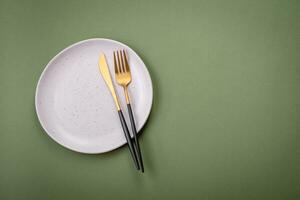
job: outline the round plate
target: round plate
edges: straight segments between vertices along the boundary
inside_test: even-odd
[[[145,123],[150,113],[153,98],[152,83],[149,73],[145,65],[138,55],[128,46],[114,40],[100,39],[90,39],[79,42],[68,47],[62,51],[51,60],[45,68],[41,76],[37,85],[35,101],[36,110],[39,121],[44,129],[50,137],[63,146],[72,150],[83,153],[101,153],[113,150],[125,144],[126,140],[121,126],[116,107],[112,97],[99,71],[98,62],[99,56],[102,51],[105,55],[110,69],[112,79],[114,84],[130,131],[131,129],[124,94],[122,89],[115,81],[113,61],[113,51],[121,49],[125,49],[127,53],[132,75],[132,82],[129,86],[129,91],[137,129],[139,131]]]

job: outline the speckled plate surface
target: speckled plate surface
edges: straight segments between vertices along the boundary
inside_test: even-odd
[[[136,121],[138,132],[145,123],[150,113],[152,105],[153,94],[151,78],[145,65],[138,55],[129,47],[119,42],[113,40],[96,38],[82,41],[68,47],[55,56],[46,66],[39,80],[36,91],[35,104],[38,118],[43,128],[50,137],[63,146],[72,150],[83,153],[101,153],[110,151],[119,147],[125,144],[126,140],[122,131],[118,116],[113,100],[105,83],[98,69],[98,60],[100,52],[105,53],[114,83],[129,127],[130,125],[122,88],[117,85],[114,78],[112,52],[118,49],[126,49],[132,74],[132,82],[129,88],[132,101],[132,105]]]

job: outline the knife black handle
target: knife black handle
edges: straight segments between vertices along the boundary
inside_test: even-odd
[[[123,111],[119,110],[118,113],[122,127],[124,134],[128,144],[129,149],[135,165],[138,170],[139,170],[139,165],[137,159],[131,139],[127,125],[122,112]]]
[[[130,120],[132,129],[134,143],[134,147],[137,154],[137,158],[139,163],[139,166],[141,170],[141,172],[144,172],[144,168],[141,152],[139,142],[137,136],[137,132],[135,124],[135,122],[131,106],[130,102],[129,104],[128,102],[127,106]]]

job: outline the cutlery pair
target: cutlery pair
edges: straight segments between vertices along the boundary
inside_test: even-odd
[[[131,106],[130,99],[128,91],[128,86],[131,82],[132,79],[129,65],[125,50],[113,52],[114,61],[115,75],[116,80],[119,85],[123,87],[128,111],[132,130],[133,136],[133,140],[131,139],[129,131],[123,114],[120,105],[118,98],[113,85],[109,70],[107,64],[105,56],[103,53],[100,55],[99,62],[99,68],[102,75],[111,93],[115,103],[123,130],[126,139],[128,144],[129,149],[135,164],[136,168],[144,173],[144,168],[141,153],[139,144],[137,136],[137,132],[134,119],[133,112]]]

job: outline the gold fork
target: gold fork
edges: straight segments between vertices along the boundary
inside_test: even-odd
[[[127,57],[125,51],[125,50],[116,51],[113,53],[114,59],[115,74],[116,80],[119,85],[123,87],[125,95],[126,102],[132,129],[134,142],[134,146],[137,156],[140,168],[142,172],[144,172],[144,168],[139,144],[137,137],[137,132],[133,115],[133,111],[132,111],[128,90],[128,86],[131,82],[132,79]]]

